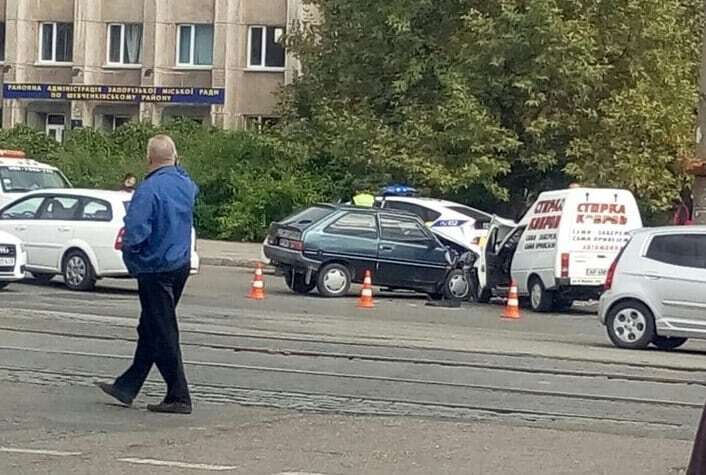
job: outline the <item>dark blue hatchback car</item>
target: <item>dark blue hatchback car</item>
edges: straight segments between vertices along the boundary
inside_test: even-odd
[[[346,295],[352,283],[362,283],[367,270],[372,272],[374,285],[396,289],[407,289],[426,293],[434,297],[462,300],[470,295],[468,272],[474,259],[469,255],[462,256],[441,244],[417,216],[400,212],[381,209],[326,205],[316,205],[271,225],[264,249],[265,254],[284,275],[289,288],[298,293],[306,294],[316,288],[323,297],[337,297]]]

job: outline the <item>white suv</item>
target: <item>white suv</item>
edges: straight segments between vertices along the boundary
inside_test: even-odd
[[[67,189],[63,190],[44,190],[30,193],[0,210],[0,230],[13,234],[23,241],[27,251],[26,269],[39,281],[49,281],[56,275],[63,275],[66,286],[73,290],[92,290],[98,279],[130,277],[122,259],[123,222],[132,197],[132,193],[98,190]],[[199,269],[199,258],[195,251],[195,232],[192,238],[192,274]]]
[[[706,226],[680,226],[678,227],[648,228],[634,232],[631,239],[608,271],[605,291],[600,300],[599,318],[606,327],[611,341],[617,346],[623,348],[640,349],[652,344],[662,349],[674,349],[684,344],[688,338],[706,338],[706,245]]]
[[[18,238],[8,233],[0,232],[0,289],[4,288],[12,282],[22,280],[25,275],[25,269],[27,257],[24,246]]]

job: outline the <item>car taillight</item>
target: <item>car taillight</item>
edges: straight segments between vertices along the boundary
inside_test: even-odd
[[[604,290],[610,290],[614,282],[614,278],[617,268],[618,263],[621,258],[627,247],[627,243],[619,252],[609,268],[606,275],[606,280],[604,284]]]
[[[303,242],[301,241],[297,241],[291,240],[293,241],[289,241],[289,245],[290,249],[301,251],[303,251],[304,247]]]
[[[606,276],[606,280],[604,286],[604,290],[610,290],[612,286],[614,278],[614,275],[617,267],[618,259],[616,258],[612,263],[607,272]]]
[[[122,250],[123,243],[123,239],[125,234],[125,228],[121,228],[116,238],[114,246],[115,250]]]
[[[561,254],[561,278],[568,278],[569,276],[569,272],[570,254],[568,253],[565,253]]]
[[[475,237],[474,239],[473,237],[471,244],[474,245],[479,245],[480,243],[481,238],[479,237]]]

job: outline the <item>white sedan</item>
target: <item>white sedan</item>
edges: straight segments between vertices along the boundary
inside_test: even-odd
[[[27,255],[23,244],[20,239],[8,233],[0,231],[0,289],[4,288],[12,282],[22,280],[25,276],[25,268],[27,259]]]
[[[133,194],[117,191],[66,189],[33,191],[0,210],[0,230],[13,234],[23,242],[27,252],[26,270],[32,273],[36,279],[47,282],[57,275],[62,275],[67,287],[72,290],[93,290],[98,279],[130,277],[122,259],[123,222]],[[192,274],[198,270],[199,258],[195,251],[195,232],[192,241]]]

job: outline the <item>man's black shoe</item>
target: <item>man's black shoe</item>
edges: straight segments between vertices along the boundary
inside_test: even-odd
[[[188,415],[192,413],[192,408],[191,404],[180,402],[163,402],[159,404],[151,404],[147,405],[148,411],[160,413],[181,414]]]
[[[106,394],[112,397],[127,406],[131,406],[133,401],[134,400],[130,398],[116,389],[113,384],[100,382],[94,384],[99,388]]]

